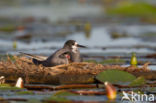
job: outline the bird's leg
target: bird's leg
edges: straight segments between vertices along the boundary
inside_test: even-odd
[[[71,56],[69,54],[65,54],[65,56],[67,60],[68,64],[71,63]]]
[[[65,54],[65,57],[70,60],[70,55],[69,54]]]

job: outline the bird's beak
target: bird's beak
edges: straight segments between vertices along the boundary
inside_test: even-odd
[[[86,48],[88,47],[81,45],[77,44],[77,47]]]

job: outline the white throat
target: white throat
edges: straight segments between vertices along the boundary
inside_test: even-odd
[[[72,48],[72,52],[77,53],[78,48],[77,45],[73,45]]]

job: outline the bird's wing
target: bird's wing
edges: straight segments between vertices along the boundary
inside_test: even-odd
[[[63,54],[66,53],[70,53],[70,50],[66,49],[61,49],[55,52],[55,56],[58,57]]]
[[[48,58],[46,56],[42,56],[30,54],[22,52],[18,52],[21,54],[25,55],[26,56],[30,56],[28,57],[34,58],[40,60],[46,60]]]

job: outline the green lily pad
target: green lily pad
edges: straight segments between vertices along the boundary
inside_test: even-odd
[[[69,100],[65,97],[68,96],[76,96],[76,94],[70,92],[65,90],[61,90],[59,91],[58,91],[53,95],[45,100],[45,101],[56,102],[62,103],[63,101],[63,103],[66,102],[71,102],[71,100]]]
[[[135,76],[127,72],[119,70],[106,70],[100,73],[96,76],[96,79],[102,82],[106,82],[107,81],[111,83],[115,83],[118,84],[130,82],[134,81],[136,78]]]
[[[57,92],[53,95],[56,96],[75,96],[76,94],[63,90],[61,90]]]
[[[144,78],[144,77],[141,76],[139,77],[130,83],[129,86],[140,86],[145,84],[146,82]]]
[[[20,91],[15,94],[22,95],[30,95],[35,94],[31,91]]]
[[[63,102],[70,102],[70,100],[69,100],[64,97],[54,96],[49,97],[46,101],[52,101],[61,103],[61,102],[65,103]]]

